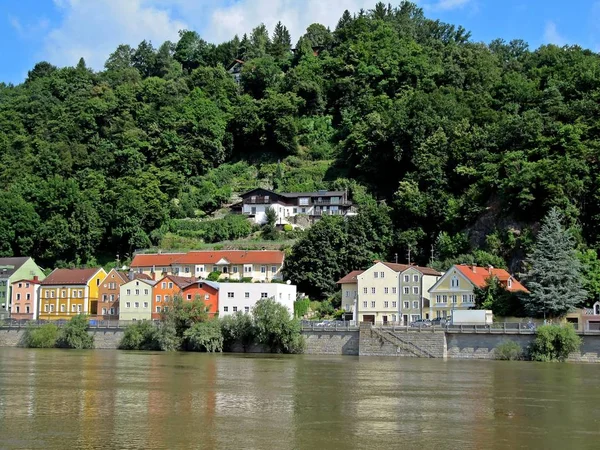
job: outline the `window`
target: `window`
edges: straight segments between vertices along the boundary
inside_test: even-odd
[[[237,310],[237,306],[233,306],[232,310],[233,308],[233,312],[237,312],[238,308]]]
[[[410,292],[410,288],[407,286],[405,286],[403,290],[404,294],[409,294]]]
[[[384,288],[384,293],[387,294],[389,293],[389,288],[387,287]]]
[[[20,311],[20,307],[18,306],[16,306],[16,313],[19,313]]]
[[[65,312],[65,305],[63,304],[61,305],[60,306],[60,312]]]
[[[410,276],[408,275],[404,275],[404,282],[409,282],[410,280]]]
[[[187,294],[187,300],[191,300],[192,299],[192,295],[191,294]]]
[[[392,302],[392,307],[395,308],[397,307],[397,302],[395,301]]]
[[[375,308],[375,301],[371,301],[371,307],[374,308]]]
[[[196,269],[197,272],[204,272],[205,270],[205,269],[203,265],[199,266],[197,266]]]
[[[237,266],[233,266],[232,270],[233,272],[234,273],[238,273],[238,268]]]
[[[165,295],[164,297],[164,301],[167,302],[170,300],[170,296],[169,295]]]
[[[55,297],[55,294],[53,289],[51,292],[50,290],[50,297],[53,298]]]
[[[80,313],[82,312],[82,305],[77,305],[77,312]]]
[[[115,296],[116,295],[112,294],[110,296],[110,301],[114,301],[115,300]]]
[[[144,308],[148,308],[148,302],[144,302],[143,304]]]
[[[103,302],[106,302],[108,300],[108,296],[107,294],[103,294],[102,299]]]
[[[363,301],[363,307],[366,308],[367,308],[367,301]]]
[[[228,292],[227,294],[228,298],[234,298],[234,292]]]
[[[67,291],[63,290],[61,292],[61,296],[62,298],[66,298],[67,297],[66,292]],[[77,292],[73,293],[76,294],[76,293]],[[76,296],[75,294],[74,296]]]
[[[205,294],[204,298],[205,300],[209,300],[210,299],[210,295],[209,294]]]
[[[443,303],[447,303],[447,295],[443,295],[442,297]]]
[[[389,303],[388,301],[384,301],[384,308],[388,308],[389,307]]]
[[[135,302],[134,304],[135,308],[139,308],[139,302]]]
[[[413,275],[413,282],[419,282],[419,275]]]
[[[368,290],[365,286],[363,289],[363,293],[366,294],[368,293]]]
[[[462,297],[462,302],[465,303],[467,302],[468,296],[465,294],[463,294]]]
[[[147,295],[145,296],[149,295],[149,290],[147,289],[144,290],[144,295]]]
[[[469,301],[470,303],[474,303],[475,301],[475,296],[476,295],[473,294],[469,295]]]
[[[30,284],[28,281],[25,286],[26,288],[30,288]]]
[[[110,314],[113,315],[115,314],[115,308],[113,307],[111,308],[110,309]]]
[[[245,298],[250,298],[250,293],[249,292],[245,292]]]
[[[49,305],[47,304],[45,305],[44,306],[44,312],[48,312],[49,308]]]
[[[396,287],[392,287],[392,294],[397,294],[397,289]]]
[[[262,274],[266,273],[266,266],[261,266],[261,273],[264,273]]]
[[[376,288],[374,287],[371,288],[371,293],[374,294],[376,293]]]
[[[16,300],[20,300],[21,296],[21,294],[19,293],[17,293],[16,298]]]
[[[252,265],[244,265],[244,273],[251,273],[252,271]]]
[[[244,311],[245,313],[249,313],[249,308],[247,305],[245,308],[244,306]]]
[[[419,304],[418,301],[413,301],[413,307],[414,309],[418,309],[419,308]]]
[[[293,208],[293,214],[297,214],[297,208]]]
[[[72,312],[76,312],[76,305],[72,305]]]
[[[266,292],[262,292],[261,294],[261,298],[268,298],[268,293]]]
[[[222,273],[228,273],[228,268],[227,266],[223,266],[222,269]]]
[[[138,289],[135,290],[135,295],[138,296],[139,296],[140,292],[140,290]]]
[[[30,313],[30,307],[28,306],[26,306],[26,313]]]
[[[309,203],[309,198],[307,197],[300,197],[299,199],[299,203],[297,203],[301,206],[307,206]]]
[[[437,295],[436,298],[436,303],[441,303],[441,295]]]
[[[26,300],[30,300],[31,299],[31,295],[32,294],[28,293],[26,295]]]
[[[100,281],[99,277],[96,281],[97,286],[101,285],[100,284],[101,279]]]
[[[107,310],[106,308],[102,308],[102,315],[106,315],[107,314]]]
[[[159,306],[156,307],[156,312],[159,313],[161,312],[161,307]]]
[[[186,272],[184,273],[189,273],[190,271],[190,269],[187,265],[184,270]]]
[[[224,306],[223,308],[224,312],[228,312],[228,306]]]
[[[50,306],[50,310],[51,314],[53,311],[54,313],[55,307],[52,303]]]
[[[168,288],[171,289],[173,288],[173,283],[171,282],[168,283]]]
[[[277,271],[277,267],[276,266],[272,266],[271,269],[271,271],[274,275]]]
[[[385,274],[385,272],[380,272],[380,278],[384,278]]]
[[[451,286],[452,288],[456,288],[459,287],[459,280],[457,276],[455,274],[451,279]]]
[[[404,307],[405,309],[409,309],[410,307],[410,303],[409,301],[405,301],[404,303]]]
[[[126,295],[129,295],[127,296],[131,295],[131,290],[129,289],[126,290]]]
[[[18,283],[18,288],[22,288],[22,283]]]
[[[130,302],[127,302],[126,304],[126,308],[130,308],[131,304],[130,306]]]
[[[417,286],[413,286],[413,294],[419,294],[419,287]]]
[[[166,282],[162,282],[161,284],[161,288],[164,289],[166,289]]]
[[[378,278],[379,273],[378,272],[374,272],[374,278]]]
[[[156,295],[156,302],[159,303],[161,302],[161,295]]]
[[[512,280],[510,277],[508,280],[507,286],[508,284],[508,288],[511,288],[512,286]]]
[[[349,297],[350,295],[350,291],[346,290],[345,293],[345,297]]]
[[[306,208],[302,207],[304,208],[301,208],[301,213],[304,214],[306,213]]]
[[[396,316],[394,313],[392,316],[392,322],[394,322],[395,324],[396,320]]]

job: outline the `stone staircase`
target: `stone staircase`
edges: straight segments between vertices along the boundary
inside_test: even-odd
[[[410,330],[412,331],[395,331],[391,329],[378,328],[364,322],[360,327],[360,346],[359,355],[366,356],[397,356],[427,358],[442,358],[446,357],[446,344],[445,333],[441,332]]]
[[[379,337],[382,341],[386,341],[391,344],[397,347],[401,351],[410,353],[417,357],[424,358],[436,358],[433,354],[411,342],[401,338],[396,334],[392,333],[394,332],[380,330],[376,328],[372,328],[372,332]]]

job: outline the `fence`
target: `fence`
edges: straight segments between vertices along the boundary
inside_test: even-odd
[[[313,321],[302,321],[301,325],[302,327],[302,331],[358,331],[360,326],[354,321],[325,321],[321,322]]]
[[[54,324],[60,328],[70,321],[65,319],[53,320],[24,320],[6,319],[0,322],[0,328],[25,328],[28,326],[41,326],[50,323]],[[126,320],[101,320],[91,319],[89,322],[89,329],[121,329],[125,328],[129,325],[136,323],[136,321]],[[157,325],[160,321],[147,321]]]

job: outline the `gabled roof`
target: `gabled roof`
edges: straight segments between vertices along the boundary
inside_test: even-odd
[[[396,272],[400,272],[400,273],[412,268],[420,272],[424,275],[441,276],[442,274],[434,269],[428,267],[424,267],[415,265],[401,264],[385,262],[380,262]]]
[[[156,266],[161,267],[170,266],[174,260],[181,257],[185,255],[185,253],[162,253],[158,254],[136,254],[131,263],[130,267],[149,267]]]
[[[129,280],[121,286],[123,286],[130,283],[134,281],[138,281],[146,284],[152,286],[156,285],[158,282],[157,280],[149,279],[134,278],[133,280]]]
[[[173,275],[168,275],[157,281],[158,282],[163,282],[163,280],[167,280],[167,279],[171,281],[177,286],[181,289],[183,289],[189,285],[194,283],[197,281],[195,277],[184,277]]]
[[[195,280],[193,281],[183,288],[184,290],[192,287],[197,285],[204,284],[209,286],[216,290],[220,290],[219,289],[220,284],[217,282],[215,282],[207,280]]]
[[[4,258],[0,258],[0,276],[4,276],[9,277],[21,267],[26,262],[31,258],[29,257],[6,257]]]
[[[479,288],[483,288],[487,285],[489,277],[496,277],[507,290],[511,292],[528,292],[528,290],[505,270],[491,267],[486,268],[477,266],[465,265],[455,265],[454,267],[474,285]],[[508,279],[512,280],[510,288],[508,285]]]
[[[20,282],[27,282],[33,284],[41,284],[41,281],[43,280],[27,279],[19,279],[21,280],[17,280],[12,283],[13,285]]]
[[[92,277],[94,277],[102,268],[90,268],[88,269],[56,269],[45,279],[40,283],[42,286],[53,285],[86,285]]]
[[[281,251],[259,250],[255,251],[247,251],[233,250],[231,251],[192,251],[174,261],[173,264],[215,264],[222,259],[226,259],[232,264],[282,264],[284,260],[284,253]]]
[[[356,284],[357,282],[357,277],[365,271],[363,270],[356,270],[351,272],[339,280],[338,279],[337,284]]]

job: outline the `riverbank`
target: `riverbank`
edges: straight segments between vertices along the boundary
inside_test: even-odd
[[[518,333],[491,333],[467,331],[425,330],[400,330],[373,328],[368,325],[357,329],[333,330],[311,330],[302,332],[306,342],[305,354],[314,355],[340,355],[462,359],[495,359],[495,350],[502,342],[511,341],[518,343],[525,350],[535,339],[535,333],[522,331]],[[600,363],[600,335],[581,335],[583,341],[580,352],[571,354],[567,361],[578,362]],[[111,329],[93,328],[87,331],[93,336],[95,349],[117,349],[125,331],[121,329]],[[25,328],[1,328],[0,333],[0,347],[22,347]],[[267,353],[264,348],[254,344],[245,350],[249,353]],[[243,352],[242,346],[236,346],[235,350]]]

